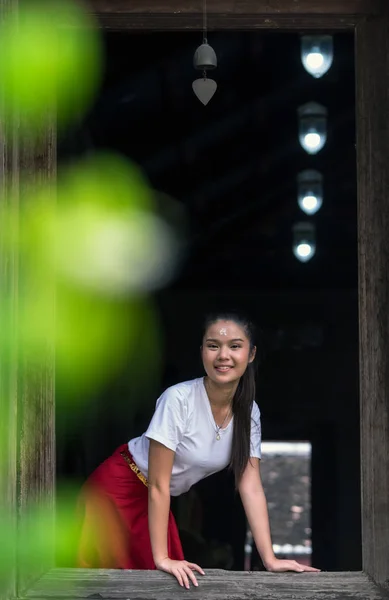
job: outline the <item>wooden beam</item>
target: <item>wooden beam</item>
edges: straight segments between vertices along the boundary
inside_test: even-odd
[[[7,529],[4,538],[5,545],[0,551],[0,589],[0,600],[7,600],[16,596],[16,549],[12,542],[16,540],[17,524],[17,375],[16,343],[8,347],[4,342],[4,334],[3,327],[6,314],[7,326],[15,339],[17,303],[18,263],[16,250],[11,252],[5,243],[4,236],[0,234],[0,312],[0,334],[1,338],[0,343],[0,531],[4,533],[4,525]],[[18,146],[16,121],[10,119],[0,121],[0,224],[5,222],[4,216],[12,213],[17,215],[19,174],[18,169]],[[16,0],[0,0],[0,20],[7,18],[16,5]],[[11,219],[12,226],[17,228],[17,219]],[[3,101],[1,94],[0,99],[0,115]],[[8,560],[8,565],[4,566],[4,560]]]
[[[366,15],[371,14],[377,4],[374,0],[295,0],[291,2],[287,0],[207,0],[207,11],[211,14],[248,14],[265,15],[269,14],[300,15],[304,14],[333,15],[338,14],[351,15],[355,14]],[[167,14],[171,13],[196,14],[203,14],[203,0],[182,2],[182,0],[89,0],[89,4],[98,12],[107,13],[124,13],[133,14],[138,13]]]
[[[207,6],[209,30],[230,29],[248,30],[263,29],[304,30],[309,29],[332,30],[353,28],[360,19],[376,13],[378,9],[378,0],[208,0]],[[203,19],[202,15],[203,5],[202,0],[184,2],[178,0],[88,0],[89,10],[98,20],[100,27],[110,30],[198,30],[202,28]]]
[[[107,600],[133,598],[140,600],[183,600],[188,598],[188,594],[200,599],[247,600],[248,598],[266,600],[290,600],[290,598],[309,600],[350,600],[384,600],[377,588],[364,573],[357,572],[349,573],[336,572],[332,573],[306,574],[254,572],[237,572],[217,570],[207,571],[206,577],[200,577],[199,588],[188,590],[181,588],[172,576],[156,571],[138,571],[87,569],[57,569],[50,572],[34,585],[22,599],[67,598],[74,600],[82,598],[103,598]]]
[[[389,9],[386,16],[371,19],[358,25],[356,33],[357,101],[358,195],[359,271],[360,345],[360,388],[362,507],[363,568],[377,583],[389,585],[389,321],[388,317],[389,305],[389,172],[388,168],[389,148]]]
[[[52,525],[54,534],[55,461],[54,442],[55,430],[54,407],[54,356],[53,339],[47,339],[46,349],[36,356],[19,342],[19,318],[24,307],[26,286],[39,286],[35,272],[26,277],[27,266],[15,244],[11,250],[0,233],[0,317],[6,319],[10,334],[5,336],[3,328],[4,320],[0,320],[0,335],[11,340],[9,346],[0,341],[0,537],[5,540],[0,552],[0,600],[7,600],[17,597],[18,593],[54,565],[54,553],[45,553],[39,559],[31,556],[29,561],[18,561],[18,548],[31,542],[37,530],[32,510],[38,505],[44,507],[47,529]],[[25,201],[26,191],[38,184],[55,184],[56,162],[56,124],[53,118],[39,142],[23,128],[23,136],[20,135],[20,115],[12,115],[0,121],[0,223],[6,222],[2,217],[12,215],[11,221],[16,239],[20,222],[20,206]],[[17,19],[18,0],[0,0],[0,19],[12,12]],[[54,286],[45,280],[50,298],[50,303],[54,309]],[[2,538],[4,521],[7,528]]]
[[[19,492],[18,497],[18,535],[20,544],[36,535],[34,510],[39,506],[40,511],[45,511],[45,534],[54,536],[55,518],[55,415],[54,411],[55,391],[55,365],[54,340],[51,336],[54,332],[54,328],[47,334],[38,357],[33,349],[20,345],[18,356],[18,452],[19,456],[18,475]],[[19,144],[20,198],[21,205],[27,201],[30,187],[44,185],[46,189],[51,188],[51,200],[55,201],[56,171],[56,123],[54,118],[48,116],[47,127],[38,142],[25,131]],[[46,299],[47,294],[52,312],[45,315],[46,322],[54,322],[55,300],[55,283],[47,276],[43,283],[22,255],[20,259],[20,270],[23,275],[19,277],[18,303],[19,311],[30,310],[29,300],[32,292],[36,291],[37,296]],[[18,571],[18,591],[25,589],[39,576],[55,565],[54,553],[46,552],[39,559],[20,563]]]

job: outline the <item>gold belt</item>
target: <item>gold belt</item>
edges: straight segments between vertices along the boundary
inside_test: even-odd
[[[136,475],[143,484],[147,487],[148,487],[148,482],[146,478],[136,465],[131,459],[129,455],[124,451],[123,451],[119,453],[124,459],[130,468]]]

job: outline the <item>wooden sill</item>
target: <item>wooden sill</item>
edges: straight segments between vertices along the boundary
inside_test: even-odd
[[[388,597],[362,572],[327,572],[308,574],[285,573],[279,574],[263,572],[237,572],[217,570],[208,570],[205,577],[199,577],[199,587],[188,590],[182,589],[171,576],[157,571],[136,571],[92,569],[55,569],[48,572],[20,598],[25,599],[58,599],[70,598],[74,600],[81,598],[112,600],[179,600],[190,597],[206,600],[347,600],[382,600]]]

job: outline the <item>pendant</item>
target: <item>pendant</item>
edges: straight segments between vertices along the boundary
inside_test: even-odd
[[[220,440],[221,438],[220,434],[218,433],[217,432],[216,439],[216,440]]]

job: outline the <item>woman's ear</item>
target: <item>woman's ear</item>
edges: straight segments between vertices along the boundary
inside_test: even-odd
[[[253,346],[250,352],[249,363],[252,363],[254,361],[256,354],[257,349],[256,346]]]

